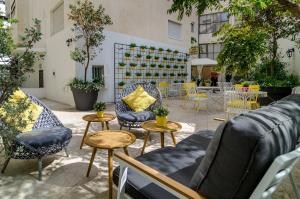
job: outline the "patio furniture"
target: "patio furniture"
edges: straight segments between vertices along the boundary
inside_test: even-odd
[[[106,129],[109,130],[109,122],[115,119],[117,117],[113,114],[107,113],[104,113],[104,117],[100,118],[95,114],[91,114],[83,116],[83,120],[87,121],[87,125],[85,130],[84,135],[81,142],[80,148],[81,150],[84,143],[84,140],[88,132],[90,125],[92,122],[101,123],[102,127],[102,130],[105,130],[105,125],[106,127]]]
[[[170,133],[174,144],[176,147],[176,139],[174,135],[175,132],[180,131],[182,127],[181,124],[177,123],[178,122],[169,121],[167,122],[167,126],[165,127],[157,125],[156,121],[155,120],[151,120],[151,121],[142,122],[141,127],[147,131],[147,133],[144,140],[144,144],[141,153],[142,156],[143,154],[149,137],[151,132],[158,133],[160,133],[161,141],[161,148],[164,148],[164,137],[165,133]]]
[[[157,86],[150,84],[152,83],[133,83],[135,84],[127,85],[123,90],[123,91],[118,94],[116,98],[116,113],[117,117],[120,127],[121,130],[123,126],[124,127],[128,127],[129,129],[134,128],[140,128],[140,126],[142,122],[155,119],[155,115],[152,111],[158,107],[162,105],[162,98],[160,92],[156,87]],[[156,99],[155,103],[153,104],[145,110],[141,112],[134,112],[127,104],[123,102],[122,98],[128,95],[134,91],[139,85],[142,86],[147,93]]]
[[[42,158],[60,152],[63,148],[68,157],[67,149],[66,148],[70,141],[72,137],[72,132],[69,128],[65,128],[55,115],[53,114],[49,108],[40,101],[31,95],[27,94],[28,98],[34,103],[42,107],[43,110],[38,119],[34,125],[31,132],[21,133],[17,134],[14,141],[13,139],[10,146],[5,145],[8,142],[4,142],[4,148],[9,153],[1,171],[3,174],[11,158],[24,160],[31,159],[38,159],[38,179],[41,180],[42,178]],[[6,125],[5,123],[0,120],[0,125]],[[0,135],[4,141],[5,139],[5,135]],[[10,150],[7,150],[8,146]]]
[[[109,199],[113,198],[112,197],[112,181],[113,159],[113,150],[119,148],[123,148],[126,155],[128,155],[128,152],[127,147],[135,142],[136,138],[132,133],[124,131],[115,131],[111,130],[109,131],[101,131],[87,136],[85,140],[85,143],[89,146],[93,148],[93,150],[88,169],[86,176],[89,177],[90,171],[98,148],[99,149],[107,149],[108,151],[108,174],[109,194]]]
[[[199,111],[201,102],[203,102],[207,104],[208,100],[208,96],[207,96],[206,92],[201,92],[197,91],[196,83],[185,83],[184,82],[183,87],[186,93],[186,100],[189,101],[193,101],[194,103],[194,108]]]
[[[261,186],[260,181],[265,185],[265,179],[271,179],[280,177],[285,171],[281,174],[280,169],[273,170],[272,162],[278,162],[277,156],[282,162],[282,169],[288,168],[287,171],[291,170],[295,160],[297,159],[298,155],[286,159],[281,157],[289,157],[291,152],[296,149],[300,134],[300,95],[291,95],[277,102],[265,107],[239,115],[220,125],[215,132],[209,131],[202,131],[192,135],[178,143],[176,147],[166,147],[162,149],[158,149],[134,159],[126,156],[120,153],[114,155],[121,167],[115,169],[114,174],[114,182],[118,187],[118,198],[123,198],[125,191],[130,197],[139,199],[148,198],[216,198],[220,199],[231,198],[248,198],[258,190],[264,189],[263,192],[268,192],[273,191],[274,187],[271,181],[266,182],[271,186]],[[273,171],[272,176],[268,175]],[[264,194],[258,197],[263,198]]]

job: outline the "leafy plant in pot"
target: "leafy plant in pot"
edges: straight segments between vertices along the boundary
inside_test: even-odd
[[[158,126],[161,126],[166,127],[167,125],[167,117],[169,113],[169,110],[166,108],[162,106],[157,108],[152,112],[155,114],[156,118],[156,122]]]
[[[247,92],[249,89],[249,85],[251,84],[247,81],[245,81],[241,83],[242,87],[242,91]]]
[[[68,14],[68,18],[73,24],[71,30],[75,35],[67,40],[67,45],[69,46],[73,43],[75,43],[74,48],[70,54],[71,58],[76,62],[81,64],[84,68],[84,74],[83,79],[74,78],[69,84],[73,93],[75,104],[77,110],[91,110],[97,99],[99,90],[104,86],[104,82],[103,78],[91,81],[87,81],[87,74],[90,63],[96,55],[96,51],[102,49],[98,47],[101,46],[105,38],[103,31],[105,26],[112,24],[111,18],[105,14],[105,10],[100,3],[97,9],[90,0],[86,0],[82,1],[78,1],[74,4],[70,4],[70,13]],[[80,43],[80,46],[76,45],[76,44]]]
[[[95,103],[93,107],[95,109],[93,110],[97,112],[96,113],[99,118],[103,118],[104,116],[104,111],[106,108],[106,104],[103,102],[99,102]]]

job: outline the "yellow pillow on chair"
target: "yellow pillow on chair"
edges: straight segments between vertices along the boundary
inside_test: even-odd
[[[17,129],[21,132],[26,132],[31,131],[34,125],[38,119],[44,108],[32,102],[31,103],[29,99],[27,99],[29,104],[29,105],[26,110],[24,110],[21,114],[20,112],[22,119],[23,117],[25,122],[26,120],[26,126],[22,128],[23,127],[17,127]],[[25,99],[28,98],[26,94],[22,91],[18,89],[11,95],[8,101],[8,103],[13,104],[11,105],[16,105]],[[4,122],[11,126],[18,126],[18,121],[16,121],[12,115],[7,115],[7,114],[6,110],[2,107],[0,109],[0,118],[4,119]]]
[[[151,105],[157,100],[151,96],[144,90],[142,86],[138,86],[135,91],[124,97],[122,99],[130,108],[136,112],[141,112],[148,108]]]

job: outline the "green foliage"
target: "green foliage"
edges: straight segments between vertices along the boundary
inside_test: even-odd
[[[130,48],[135,48],[136,46],[136,44],[135,43],[131,43],[130,46]]]
[[[159,73],[157,71],[154,75],[155,77],[159,77]]]
[[[147,55],[146,58],[148,60],[149,60],[153,57],[151,55]]]
[[[152,68],[155,68],[156,66],[156,64],[150,64],[151,69]]]
[[[157,108],[152,112],[157,116],[164,117],[168,115],[169,114],[169,110],[165,107],[161,106]]]
[[[165,50],[162,48],[157,49],[160,51],[158,52],[163,52]]]
[[[218,69],[222,70],[226,68],[227,75],[236,72],[239,74],[246,75],[251,68],[255,66],[257,62],[267,51],[267,33],[258,29],[253,29],[249,26],[243,27],[234,27],[227,25],[221,30],[219,34],[222,34],[221,40],[224,42],[224,47],[217,58],[218,62]]]
[[[156,85],[156,82],[154,81],[149,82],[153,85]]]
[[[169,53],[173,51],[170,49],[165,50]]]
[[[136,67],[138,65],[135,63],[130,63],[130,67]]]
[[[131,75],[131,72],[128,71],[124,74],[128,77],[132,76]]]
[[[169,69],[172,67],[170,65],[166,65],[166,68]]]
[[[159,60],[159,56],[155,56],[154,58],[155,60]]]
[[[94,111],[98,112],[103,111],[106,109],[106,103],[102,102],[96,102],[93,107]]]
[[[160,64],[157,66],[162,69],[163,67],[164,69],[164,65]]]
[[[148,48],[147,47],[146,45],[143,45],[139,47],[144,50]]]
[[[124,67],[126,64],[122,62],[120,62],[119,65],[120,67]]]
[[[147,72],[146,75],[146,77],[151,77],[153,75],[149,72]]]
[[[125,82],[122,81],[118,83],[119,84],[117,85],[121,87],[125,85]]]
[[[128,52],[126,52],[125,54],[125,58],[126,56],[127,58],[131,56],[132,55]]]
[[[143,75],[139,72],[137,72],[136,75],[137,77],[141,77]]]
[[[84,82],[88,81],[87,80],[87,70],[91,61],[93,60],[96,55],[96,49],[100,49],[99,46],[101,46],[105,38],[103,32],[105,26],[112,24],[111,18],[105,14],[105,10],[100,3],[97,9],[90,0],[85,0],[81,1],[77,1],[76,3],[69,6],[70,12],[68,15],[68,19],[72,21],[73,26],[71,30],[75,35],[67,40],[67,46],[74,42],[79,42],[83,45],[79,47],[76,46],[74,50],[71,51],[70,55],[73,60],[83,65],[85,69],[84,72]]]
[[[153,45],[152,47],[151,45],[150,50],[154,51],[156,49]]]
[[[146,68],[147,66],[147,64],[143,63],[141,65],[142,68]]]
[[[103,78],[99,79],[95,79],[92,81],[85,81],[77,78],[73,78],[68,85],[69,86],[72,88],[78,89],[86,92],[95,91],[99,91],[102,87],[103,89],[104,83]]]
[[[143,56],[141,54],[137,54],[136,56],[137,58],[141,58]]]

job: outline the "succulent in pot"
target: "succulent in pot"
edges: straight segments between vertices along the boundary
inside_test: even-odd
[[[146,63],[142,63],[141,65],[141,69],[144,70],[147,68],[147,64]]]
[[[166,127],[167,125],[167,117],[169,113],[169,110],[166,108],[162,106],[161,106],[157,108],[152,112],[155,114],[156,118],[156,122],[158,126],[161,126]]]
[[[130,63],[130,66],[132,70],[136,70],[135,69],[137,65],[136,63]]]
[[[131,43],[129,46],[131,51],[135,51],[134,50],[136,46],[136,44],[135,43]]]
[[[126,82],[122,81],[118,83],[118,86],[121,88],[123,88],[125,84],[125,83]]]
[[[141,78],[142,74],[139,72],[137,72],[136,75],[137,78]]]
[[[249,85],[251,84],[247,81],[245,81],[241,83],[242,87],[242,91],[247,92],[249,89]]]
[[[124,67],[126,64],[123,62],[120,62],[119,65],[121,68],[125,68]]]
[[[151,64],[150,66],[151,68],[155,68],[156,66],[156,64]]]
[[[146,52],[144,51],[148,48],[147,47],[146,45],[142,45],[141,47],[140,45],[141,52]]]
[[[93,110],[97,112],[96,113],[99,118],[103,118],[104,116],[104,111],[106,108],[106,104],[103,102],[96,102],[93,107],[95,109]]]

